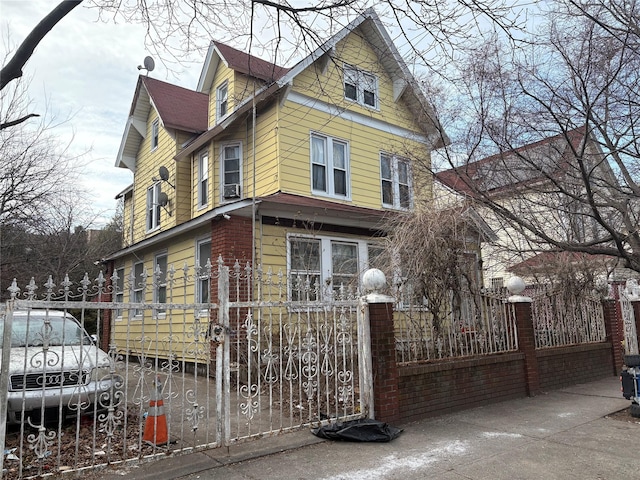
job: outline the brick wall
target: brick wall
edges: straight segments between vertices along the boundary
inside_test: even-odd
[[[213,221],[211,238],[212,246],[212,251],[211,262],[216,261],[221,254],[226,265],[232,267],[237,259],[243,268],[247,261],[251,262],[252,256],[252,222],[250,218],[235,216],[231,216],[229,220],[223,219]]]
[[[538,366],[541,389],[546,390],[558,389],[569,385],[587,382],[610,375],[613,370],[613,360],[611,352],[611,343],[602,343],[600,344],[581,345],[537,350]]]
[[[252,257],[252,222],[250,218],[231,216],[228,220],[223,218],[212,222],[211,241],[211,260],[216,269],[218,259],[221,255],[225,266],[229,267],[230,273],[230,301],[249,301],[248,282],[244,279],[238,280],[234,272],[234,266],[238,260],[240,270],[239,274],[244,278],[247,264],[251,265]],[[211,283],[211,299],[218,299],[218,287],[215,276]]]
[[[411,421],[490,403],[527,396],[527,388],[525,380],[524,355],[520,352],[455,361],[399,366],[399,385],[400,415],[403,422]]]
[[[231,215],[229,219],[221,218],[212,221],[211,228],[211,260],[216,269],[218,259],[221,255],[225,266],[229,268],[229,301],[247,301],[251,298],[250,283],[246,281],[244,268],[252,262],[252,220],[249,218]],[[247,317],[248,308],[232,308],[229,313],[229,321],[231,332],[229,341],[231,362],[238,362],[242,353],[247,351],[246,332],[241,326]],[[211,283],[211,298],[217,302],[218,296],[218,287],[217,276],[213,276]],[[210,314],[210,321],[218,323],[217,310],[212,310]],[[211,341],[212,358],[216,359],[214,351],[218,344]],[[239,373],[241,381],[246,381],[246,370]],[[240,268],[239,272],[233,271],[237,260]],[[215,360],[211,367],[215,372]],[[242,277],[237,277],[237,272]]]
[[[594,344],[536,350],[533,341],[534,333],[531,318],[531,303],[519,300],[515,306],[517,319],[519,352],[420,364],[399,364],[397,369],[398,381],[397,395],[400,422],[406,422],[495,402],[534,395],[546,391],[610,376],[614,371],[614,349],[611,341]],[[604,304],[608,335],[618,329],[614,304]],[[384,384],[377,386],[374,380],[374,389],[381,387],[379,392],[374,392],[375,401],[387,402],[384,393]],[[377,354],[376,347],[372,342],[372,353],[374,360]],[[384,345],[383,350],[388,356],[388,345]],[[379,317],[378,321],[382,324],[383,319]],[[394,379],[385,379],[392,383]]]

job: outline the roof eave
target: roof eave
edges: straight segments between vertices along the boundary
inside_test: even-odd
[[[225,120],[203,133],[185,147],[174,156],[174,160],[179,161],[187,157],[202,147],[208,142],[224,131],[230,126],[234,124],[241,116],[249,111],[253,106],[255,100],[256,105],[266,100],[279,91],[281,86],[275,83],[267,87],[262,89],[253,96],[248,98],[235,109]]]

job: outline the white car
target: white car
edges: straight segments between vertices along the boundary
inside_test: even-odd
[[[112,372],[110,357],[95,345],[92,339],[73,316],[61,311],[47,310],[13,311],[7,409],[7,424],[17,424],[31,420],[33,425],[39,424],[43,414],[47,420],[61,412],[66,416],[88,413],[107,408],[110,402],[122,387],[122,378]],[[0,349],[2,345],[5,317],[0,315]]]

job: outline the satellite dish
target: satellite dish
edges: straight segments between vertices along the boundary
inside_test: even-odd
[[[147,55],[144,59],[143,64],[145,69],[149,72],[153,71],[155,67],[155,63],[152,57]]]
[[[163,207],[165,207],[168,203],[169,202],[168,195],[164,192],[160,192],[158,196],[158,204]]]
[[[161,180],[166,181],[169,179],[169,173],[168,169],[164,166],[161,166],[159,169],[159,175]]]

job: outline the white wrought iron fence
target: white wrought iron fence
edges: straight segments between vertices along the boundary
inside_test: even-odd
[[[254,276],[248,267],[243,268],[237,263],[231,269],[229,287],[229,310],[231,395],[237,399],[237,408],[232,412],[230,436],[237,441],[270,432],[281,431],[333,418],[347,419],[360,417],[364,414],[360,402],[358,336],[358,301],[353,295],[347,298],[338,291],[318,295],[317,287],[307,281],[304,288],[298,278],[291,280],[298,290],[296,297],[305,300],[291,301],[287,293],[287,278],[280,273],[264,272],[258,268]],[[247,293],[253,290],[258,301],[246,302]],[[320,298],[312,302],[308,298]]]
[[[396,357],[398,362],[408,362],[425,361],[493,354],[517,350],[518,346],[515,318],[514,306],[505,302],[505,298],[483,294],[474,294],[468,291],[450,292],[445,306],[436,311],[425,301],[416,301],[415,295],[406,287],[395,292],[396,302],[394,316],[396,335]]]
[[[606,334],[602,301],[598,296],[583,293],[577,294],[563,290],[549,290],[542,288],[527,293],[532,296],[532,315],[535,337],[535,348],[546,348],[580,344],[597,343],[605,341]]]
[[[627,355],[639,353],[638,338],[636,328],[635,314],[632,302],[640,299],[640,291],[636,280],[628,280],[625,285],[617,285],[617,295],[620,306],[624,330],[624,353]]]
[[[347,419],[365,416],[367,407],[361,404],[360,389],[357,299],[329,295],[325,301],[290,301],[287,276],[235,265],[230,269],[221,263],[204,271],[174,270],[171,266],[162,285],[165,302],[146,302],[160,286],[158,272],[109,278],[84,279],[74,284],[67,278],[57,287],[51,280],[39,291],[34,282],[23,289],[13,284],[11,301],[6,305],[3,324],[17,326],[18,311],[27,312],[28,323],[38,335],[41,342],[26,342],[22,347],[6,344],[11,357],[22,354],[22,371],[10,371],[8,362],[2,361],[2,385],[12,385],[1,393],[11,398],[13,420],[1,434],[3,479],[26,478],[54,472],[94,468],[104,465],[147,460],[159,456],[212,448],[267,435],[272,435],[337,418]],[[62,339],[59,353],[53,353],[53,318],[71,313],[81,328],[96,336],[100,350],[86,338],[77,348]],[[218,298],[208,304],[193,303],[193,289],[206,276]],[[48,398],[57,394],[58,401],[51,403]],[[125,301],[127,291],[135,303]],[[45,319],[39,323],[32,321],[40,315]],[[166,421],[166,439],[161,425]]]

